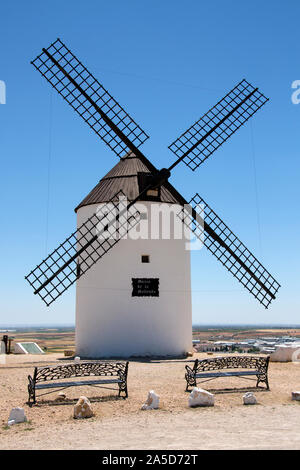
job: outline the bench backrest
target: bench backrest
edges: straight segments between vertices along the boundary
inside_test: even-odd
[[[82,362],[80,363],[71,363],[52,366],[36,367],[34,373],[34,377],[35,382],[48,381],[73,377],[96,376],[118,376],[126,379],[128,368],[128,362]]]
[[[268,367],[269,360],[269,356],[264,357],[258,356],[259,357],[251,356],[224,356],[220,357],[212,358],[200,360],[196,359],[193,369],[196,372],[200,371],[204,371],[224,369],[233,369],[237,368],[254,369],[263,372],[267,371]]]

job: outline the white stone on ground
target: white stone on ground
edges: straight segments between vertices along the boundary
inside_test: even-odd
[[[295,400],[300,401],[300,391],[294,391],[296,392],[292,392],[292,400]]]
[[[73,415],[74,419],[87,418],[92,417],[93,415],[90,402],[87,397],[83,396],[81,396],[78,401],[74,407],[74,411]]]
[[[189,396],[188,403],[189,407],[204,406],[214,406],[214,395],[211,393],[203,389],[196,387],[195,386]]]
[[[75,356],[74,359],[75,362],[79,362],[80,360],[80,356]]]
[[[65,401],[66,399],[66,394],[63,392],[59,392],[56,398],[55,397],[55,401]]]
[[[257,400],[255,396],[252,392],[247,392],[247,393],[243,395],[243,401],[244,405],[250,405],[257,404]]]
[[[152,390],[150,391],[149,391],[147,399],[145,403],[143,404],[141,409],[143,410],[147,410],[158,409],[159,407],[159,396]]]
[[[8,422],[13,421],[15,422],[10,424],[12,424],[26,422],[27,420],[24,409],[19,407],[16,407],[11,410],[8,420]]]

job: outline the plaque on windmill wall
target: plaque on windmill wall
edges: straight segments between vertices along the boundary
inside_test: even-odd
[[[132,285],[133,289],[132,292],[132,296],[138,296],[143,297],[147,296],[154,297],[158,297],[159,295],[159,279],[157,278],[132,278]]]

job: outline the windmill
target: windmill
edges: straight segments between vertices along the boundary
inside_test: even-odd
[[[189,253],[183,254],[185,244],[152,245],[144,245],[125,237],[141,223],[141,212],[137,209],[142,200],[146,204],[157,202],[179,206],[178,217],[241,284],[266,308],[275,297],[280,285],[205,201],[197,194],[188,202],[169,182],[171,171],[183,161],[193,172],[269,100],[260,91],[244,79],[239,83],[214,106],[168,147],[177,157],[171,167],[158,170],[141,151],[140,147],[149,137],[67,47],[58,39],[32,61],[34,66],[120,159],[119,163],[105,176],[75,210],[77,214],[77,229],[25,277],[34,290],[48,306],[76,282],[76,351],[83,356],[146,354],[160,353],[173,355],[190,349],[191,341],[191,310]],[[150,265],[148,249],[161,261]],[[137,253],[141,255],[142,266],[138,268]],[[171,292],[164,296],[159,294],[167,291]],[[170,324],[172,332],[166,333]]]

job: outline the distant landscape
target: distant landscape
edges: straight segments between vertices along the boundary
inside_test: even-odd
[[[35,342],[43,349],[45,353],[61,353],[65,350],[74,350],[75,346],[75,327],[53,327],[55,326],[48,327],[18,327],[12,326],[10,327],[0,327],[0,338],[2,338],[3,334],[7,334],[11,338],[13,338],[13,344],[17,342]]]
[[[203,342],[218,341],[242,341],[251,337],[257,339],[267,336],[277,338],[288,336],[296,337],[300,339],[300,325],[193,325],[193,339]],[[46,326],[28,326],[0,325],[0,339],[5,334],[12,338],[13,342],[35,342],[47,353],[62,353],[66,350],[75,350],[75,330],[74,326],[56,326],[52,325]]]
[[[250,337],[257,338],[267,336],[277,337],[287,336],[300,337],[300,325],[249,325],[211,326],[193,325],[193,339],[198,339],[207,341],[221,339],[243,340]]]

